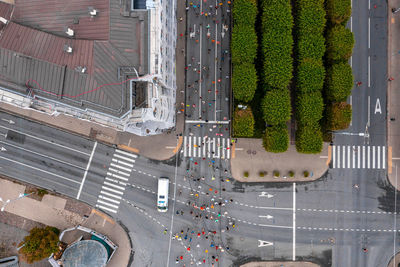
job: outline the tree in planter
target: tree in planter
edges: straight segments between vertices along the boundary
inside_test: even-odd
[[[326,114],[325,127],[328,130],[333,130],[331,131],[338,130],[347,129],[349,126],[351,121],[352,115],[352,109],[351,105],[345,102],[338,102],[328,106],[326,110]]]
[[[294,171],[289,171],[288,175],[290,176],[288,177],[294,177],[295,174]]]
[[[350,29],[346,28],[342,25],[337,25],[327,30],[329,31],[327,32],[326,45],[326,56],[328,60],[335,61],[344,61],[349,59],[352,54],[352,52],[354,45],[354,36]]]
[[[257,14],[257,1],[255,0],[235,0],[234,6],[232,10],[234,24],[237,25],[255,25],[255,22]]]
[[[304,171],[303,174],[305,178],[309,177],[309,172],[308,171]]]
[[[299,36],[297,46],[298,56],[299,60],[306,58],[321,59],[324,55],[326,49],[325,46],[325,39],[323,35],[321,34],[315,34],[311,35]]]
[[[321,120],[324,106],[322,95],[320,91],[316,91],[308,94],[302,94],[298,95],[297,99],[296,104],[297,113],[296,113],[299,124],[304,125],[313,125],[317,124]]]
[[[255,31],[254,26],[250,25],[238,25],[233,28],[232,33],[231,48],[232,58],[232,62],[234,65],[247,62],[252,62],[256,55],[257,51],[257,37]]]
[[[273,172],[274,177],[279,177],[280,176],[280,172],[276,170],[274,171]]]
[[[234,114],[233,129],[235,138],[236,137],[252,137],[254,133],[254,125],[255,123],[252,111],[251,110],[249,106],[246,110],[236,109]]]
[[[237,64],[233,66],[232,87],[234,98],[240,102],[249,102],[253,99],[257,86],[257,75],[256,70],[254,64],[250,62],[247,62],[242,64]]]
[[[326,15],[324,7],[324,0],[296,0],[296,9],[297,13],[296,20],[297,35],[301,36],[313,34],[322,34],[324,30],[326,22],[325,15]]]
[[[24,246],[18,251],[22,254],[22,258],[28,262],[28,263],[32,263],[36,261],[39,261],[48,257],[53,253],[58,252],[58,245],[59,239],[58,237],[59,233],[59,229],[52,227],[48,226],[43,228],[36,227],[31,229],[28,236],[25,237],[23,242],[20,243],[19,246]]]
[[[289,120],[291,111],[290,95],[287,89],[273,89],[268,91],[262,101],[261,106],[263,113],[263,117],[266,123],[270,125],[277,125],[282,124]]]
[[[289,137],[286,125],[284,124],[282,125],[275,126],[269,127],[267,127],[265,134],[263,138],[263,145],[266,151],[277,153],[284,152],[288,149],[289,143]]]
[[[247,171],[245,171],[244,174],[243,174],[245,178],[248,178],[249,176],[249,172]]]
[[[296,77],[297,85],[297,89],[301,93],[309,93],[322,90],[325,77],[325,69],[321,59],[317,60],[317,59],[306,58],[306,59],[301,60],[297,68],[297,73]]]
[[[327,0],[326,2],[326,6],[327,16],[331,23],[336,24],[342,24],[344,25],[350,17],[351,15],[351,0]]]
[[[350,94],[353,86],[353,76],[351,67],[348,63],[342,62],[343,63],[333,64],[327,71],[325,89],[325,94],[328,100],[332,102],[340,102],[345,101]]]
[[[322,133],[319,125],[317,124],[318,125],[303,126],[298,128],[296,132],[296,147],[297,151],[301,153],[312,154],[321,153],[323,144]]]

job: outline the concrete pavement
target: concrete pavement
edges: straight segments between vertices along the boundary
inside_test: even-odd
[[[331,155],[330,148],[325,142],[321,153],[316,155],[310,154],[301,154],[297,152],[294,145],[290,145],[288,151],[284,153],[272,153],[265,151],[262,145],[262,139],[244,138],[238,138],[233,149],[231,163],[231,169],[233,178],[241,182],[289,182],[312,181],[321,177],[328,169],[330,160],[329,155]],[[274,170],[280,173],[279,177],[274,177]],[[304,170],[309,172],[309,177],[304,177]],[[294,176],[290,177],[289,172],[294,171]],[[259,174],[264,172],[268,172],[263,177]],[[248,172],[248,177],[243,176],[245,172]]]
[[[20,216],[42,224],[56,227],[61,230],[78,225],[78,224],[92,229],[107,236],[119,247],[114,256],[108,265],[118,267],[123,266],[127,266],[129,262],[131,254],[131,246],[127,234],[121,226],[108,216],[103,213],[93,209],[82,203],[78,204],[85,206],[81,211],[84,210],[91,212],[88,214],[81,214],[71,211],[71,206],[77,206],[77,203],[67,205],[67,202],[73,200],[58,196],[46,194],[41,201],[26,197],[11,202],[5,208],[5,212]],[[15,183],[4,179],[0,179],[0,195],[3,200],[10,199],[16,199],[20,193],[25,193],[25,186],[21,184]]]

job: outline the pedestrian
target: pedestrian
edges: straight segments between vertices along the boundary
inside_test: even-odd
[[[362,82],[360,81],[356,83],[357,87],[361,86],[362,84]]]

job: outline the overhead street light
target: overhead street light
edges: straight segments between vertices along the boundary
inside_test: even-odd
[[[34,193],[31,193],[27,194],[21,193],[20,192],[19,197],[18,197],[14,199],[7,199],[5,202],[0,196],[0,202],[3,202],[3,204],[0,210],[2,212],[4,211],[6,206],[10,203],[12,202],[20,199],[30,195]]]

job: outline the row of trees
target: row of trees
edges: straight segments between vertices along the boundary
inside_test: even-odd
[[[232,82],[232,88],[235,99],[237,103],[245,104],[251,102],[254,96],[257,86],[257,74],[254,62],[257,52],[257,37],[255,29],[255,24],[258,10],[257,9],[257,0],[235,0],[233,10],[232,8],[233,20],[233,25],[231,47],[233,69]],[[251,108],[244,110],[236,109],[234,115],[234,121],[233,125],[234,135],[238,137],[252,137],[254,133],[254,119]]]
[[[296,45],[296,56],[297,61],[296,74],[296,117],[297,121],[296,142],[296,150],[303,153],[321,153],[323,141],[320,121],[323,115],[324,103],[322,96],[322,92],[325,75],[325,68],[323,64],[323,58],[325,51],[325,43],[324,32],[326,21],[325,17],[324,0],[297,0],[295,5],[296,9],[296,24],[295,35],[297,40]]]
[[[293,60],[292,56],[293,42],[292,30],[293,26],[293,19],[290,0],[261,0],[261,34],[262,38],[261,45],[261,49],[263,60],[263,78],[262,83],[265,93],[261,106],[264,120],[267,125],[265,134],[263,139],[263,143],[266,150],[272,152],[283,152],[288,149],[289,141],[289,137],[286,123],[290,120],[291,112],[291,108],[290,93],[288,88],[292,78],[293,66]]]
[[[345,26],[351,15],[351,0],[327,0],[326,4],[327,8],[328,26],[327,24],[326,39],[327,48],[325,53],[327,71],[325,81],[324,93],[326,106],[323,127],[326,131],[331,131],[345,129],[349,126],[351,119],[352,112],[351,105],[346,103],[346,99],[350,95],[354,83],[351,66],[347,63],[351,56],[354,43],[353,33],[348,29]]]

